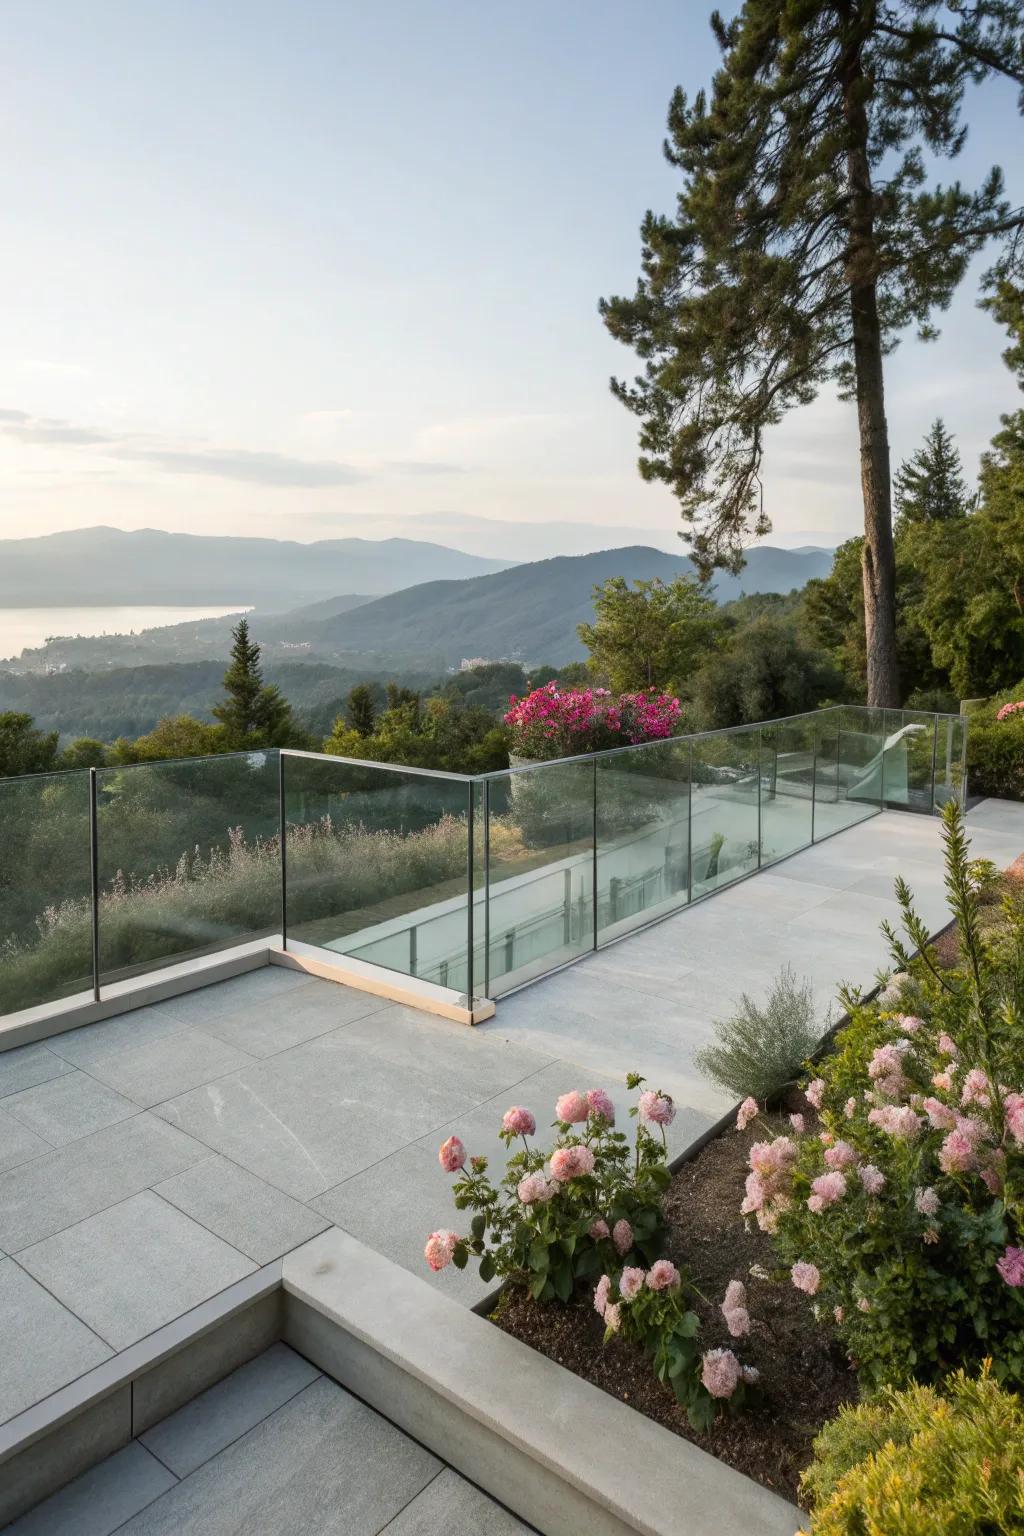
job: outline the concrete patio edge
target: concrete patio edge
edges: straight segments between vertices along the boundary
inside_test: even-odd
[[[289,1253],[283,1263],[284,1339],[303,1355],[547,1536],[626,1536],[793,1536],[802,1515],[793,1505],[515,1339],[337,1228]]]

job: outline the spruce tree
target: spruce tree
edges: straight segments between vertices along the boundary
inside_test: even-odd
[[[369,737],[373,732],[375,720],[375,710],[372,692],[366,684],[358,684],[351,689],[347,699],[345,711],[345,722],[348,728],[363,738]]]
[[[967,515],[973,505],[963,476],[961,459],[952,437],[941,418],[937,418],[930,428],[921,448],[900,466],[895,479],[896,506],[899,523],[940,522]]]
[[[966,84],[1003,74],[1024,85],[1024,20],[1018,0],[754,0],[746,0],[735,20],[710,19],[723,56],[709,95],[701,90],[691,105],[678,89],[670,105],[666,154],[683,179],[675,218],[646,214],[641,277],[634,297],[603,300],[601,310],[610,333],[638,350],[644,372],[632,382],[612,381],[614,393],[641,419],[641,474],[670,484],[679,501],[699,570],[741,567],[745,539],[771,531],[760,480],[766,431],[792,407],[812,401],[821,385],[832,380],[857,406],[865,529],[862,560],[869,704],[898,704],[890,461],[884,397],[884,358],[911,324],[925,340],[935,335],[932,316],[947,305],[972,256],[994,237],[1010,237],[989,277],[993,287],[1013,272],[1024,211],[1006,203],[1000,170],[994,168],[974,192],[954,183],[928,187],[925,157],[954,157],[965,140],[961,111]]]
[[[293,733],[291,708],[276,686],[266,684],[263,678],[260,646],[250,638],[247,620],[243,617],[233,630],[230,663],[222,681],[226,699],[212,709],[213,716],[224,726],[229,745],[234,749],[244,749],[251,746],[287,745]]]

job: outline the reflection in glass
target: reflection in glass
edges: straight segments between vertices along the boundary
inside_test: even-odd
[[[690,743],[686,740],[669,740],[645,744],[597,759],[596,798],[598,905],[598,943],[625,932],[687,903],[689,874]]]
[[[691,855],[692,869],[691,895],[696,898],[733,881],[759,866],[759,782],[760,776],[759,727],[740,728],[693,739]]]

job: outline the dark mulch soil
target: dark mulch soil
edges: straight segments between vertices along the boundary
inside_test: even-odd
[[[856,1380],[827,1322],[816,1323],[809,1298],[794,1289],[773,1258],[769,1239],[757,1229],[748,1232],[739,1211],[751,1142],[763,1138],[765,1118],[776,1132],[789,1129],[784,1118],[764,1117],[741,1134],[730,1129],[710,1142],[675,1175],[665,1201],[670,1230],[667,1253],[711,1302],[694,1304],[702,1318],[701,1349],[725,1346],[761,1372],[762,1401],[735,1416],[723,1412],[710,1434],[695,1434],[671,1392],[656,1381],[647,1358],[634,1346],[616,1338],[603,1347],[603,1323],[593,1309],[589,1290],[567,1307],[539,1306],[515,1293],[505,1297],[494,1319],[504,1330],[768,1487],[795,1498],[799,1473],[811,1460],[811,1443],[819,1428],[856,1394]],[[732,1340],[718,1309],[728,1281],[737,1277],[746,1284],[753,1329],[747,1338]],[[755,1265],[775,1274],[765,1280],[749,1273]]]

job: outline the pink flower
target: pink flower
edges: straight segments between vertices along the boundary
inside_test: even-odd
[[[933,1074],[932,1083],[935,1088],[941,1091],[949,1093],[953,1091],[953,1080],[952,1073],[948,1070]]]
[[[794,1113],[789,1116],[790,1123],[794,1130],[798,1134],[803,1134],[806,1128],[804,1115],[800,1113]]]
[[[522,1204],[544,1203],[553,1198],[558,1192],[557,1185],[549,1182],[541,1172],[535,1172],[524,1177],[517,1186],[517,1195]]]
[[[958,1054],[958,1048],[956,1044],[948,1034],[944,1032],[938,1036],[937,1046],[939,1053],[952,1058],[956,1058]]]
[[[614,1104],[609,1095],[603,1089],[591,1089],[585,1094],[590,1113],[602,1119],[610,1126],[615,1126],[615,1109]]]
[[[975,1103],[983,1107],[988,1107],[991,1101],[988,1079],[985,1073],[977,1067],[967,1073],[963,1086],[961,1096],[961,1103],[965,1106]]]
[[[585,1122],[588,1118],[590,1110],[586,1098],[578,1092],[572,1091],[561,1096],[557,1101],[555,1111],[557,1121],[570,1124]]]
[[[857,1309],[863,1313],[870,1313],[872,1309],[871,1303],[866,1297],[861,1297],[856,1301]]]
[[[621,1324],[621,1313],[620,1304],[609,1302],[606,1306],[604,1312],[604,1319],[607,1329],[614,1333],[619,1331]]]
[[[847,1182],[844,1174],[837,1171],[821,1175],[811,1182],[812,1195],[808,1201],[809,1208],[816,1213],[836,1203],[847,1192]]]
[[[1019,1145],[1024,1144],[1024,1094],[1012,1092],[1005,1095],[1004,1106],[1007,1127],[1014,1141]]]
[[[809,1083],[804,1090],[806,1099],[817,1110],[821,1110],[826,1086],[824,1079],[816,1078]]]
[[[874,1164],[866,1164],[859,1171],[859,1176],[863,1187],[866,1193],[871,1196],[878,1195],[884,1187],[886,1182],[884,1174]]]
[[[726,1399],[732,1396],[742,1377],[742,1370],[739,1362],[731,1350],[725,1349],[715,1349],[704,1353],[701,1380],[709,1395],[717,1399]]]
[[[828,1168],[836,1170],[846,1169],[854,1165],[857,1160],[857,1154],[854,1148],[847,1142],[841,1140],[825,1150],[824,1161]]]
[[[835,1139],[832,1131],[824,1130],[819,1133],[819,1142],[824,1146],[830,1146]]]
[[[624,1301],[631,1301],[644,1288],[645,1272],[640,1267],[627,1266],[623,1270],[619,1280],[619,1291]]]
[[[855,1097],[850,1097],[846,1102],[844,1109],[844,1114],[847,1119],[852,1119],[856,1111],[857,1105],[857,1101]]]
[[[874,1081],[881,1092],[890,1097],[898,1097],[905,1091],[906,1081],[903,1071],[903,1058],[909,1048],[909,1041],[900,1041],[882,1045],[875,1050],[868,1064],[868,1075]]]
[[[755,1385],[760,1378],[760,1373],[757,1368],[749,1365],[743,1365],[741,1368],[742,1378],[745,1384]]]
[[[915,1191],[915,1207],[919,1214],[930,1218],[936,1215],[940,1207],[940,1200],[937,1192],[934,1188],[930,1187],[917,1187]]]
[[[514,1106],[506,1111],[502,1121],[502,1126],[504,1130],[518,1136],[529,1136],[535,1134],[536,1124],[534,1115],[527,1109],[520,1106]]]
[[[464,1166],[466,1159],[466,1150],[460,1139],[456,1136],[452,1136],[443,1143],[438,1153],[440,1166],[448,1173],[454,1173]]]
[[[922,1107],[927,1115],[933,1129],[950,1130],[955,1127],[957,1118],[955,1112],[941,1101],[933,1097],[928,1097],[923,1100]]]
[[[739,1280],[732,1280],[728,1284],[723,1302],[720,1309],[726,1321],[729,1333],[733,1337],[742,1337],[750,1332],[750,1323],[745,1286]]]
[[[845,1314],[844,1308],[840,1305],[834,1306],[833,1313],[835,1322],[840,1325],[843,1323]]]
[[[450,1264],[456,1246],[460,1239],[454,1231],[443,1229],[431,1233],[425,1246],[424,1255],[432,1271],[439,1272]]]
[[[612,1237],[615,1248],[620,1257],[624,1257],[630,1250],[633,1244],[633,1231],[629,1222],[624,1219],[620,1219],[615,1224],[612,1230]]]
[[[988,1139],[989,1132],[984,1122],[976,1116],[957,1116],[956,1129],[966,1138],[973,1148],[977,1148],[983,1142]]]
[[[575,1178],[591,1174],[594,1170],[595,1160],[593,1151],[585,1145],[575,1145],[570,1147],[558,1148],[552,1153],[550,1161],[550,1173],[552,1178],[563,1183]]]
[[[598,1241],[606,1239],[610,1236],[610,1232],[607,1222],[603,1219],[599,1218],[592,1222],[588,1230],[588,1234],[594,1241]]]
[[[939,1165],[943,1172],[949,1174],[968,1172],[975,1166],[976,1160],[974,1149],[971,1142],[962,1130],[953,1130],[944,1140],[938,1154]]]
[[[996,718],[998,723],[1011,717],[1016,713],[1024,711],[1024,701],[1018,701],[1005,704],[998,710]]]
[[[920,1132],[921,1120],[909,1106],[886,1105],[868,1112],[868,1121],[881,1129],[887,1134],[898,1140],[914,1140]]]
[[[896,1015],[896,1024],[902,1029],[904,1033],[911,1035],[917,1033],[924,1025],[924,1021],[917,1016],[909,1015]]]
[[[642,1121],[665,1127],[671,1124],[676,1114],[676,1108],[671,1096],[647,1090],[640,1095],[638,1106],[639,1116]]]
[[[768,1190],[765,1181],[757,1171],[751,1171],[747,1176],[745,1186],[745,1198],[741,1205],[741,1214],[748,1215],[761,1210],[769,1196]]]
[[[1003,1255],[997,1262],[996,1267],[1001,1277],[1007,1285],[1015,1288],[1024,1286],[1024,1249],[1012,1246],[1007,1246]]]
[[[659,1291],[675,1287],[681,1283],[681,1277],[677,1268],[669,1259],[659,1259],[651,1267],[646,1278],[646,1286],[653,1291]]]
[[[790,1273],[793,1286],[813,1297],[818,1291],[821,1279],[819,1271],[815,1265],[803,1261],[799,1261],[792,1266]]]
[[[612,1283],[609,1276],[606,1274],[601,1277],[595,1288],[593,1299],[594,1310],[603,1317],[611,1295]]]
[[[745,1130],[750,1121],[757,1117],[759,1113],[757,1102],[753,1097],[749,1096],[741,1103],[737,1114],[736,1125],[737,1132]]]

